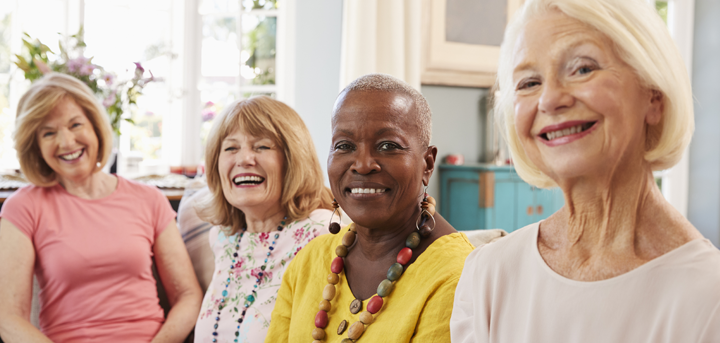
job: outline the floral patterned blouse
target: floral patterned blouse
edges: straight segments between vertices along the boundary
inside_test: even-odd
[[[215,256],[215,269],[212,280],[204,297],[195,329],[195,343],[212,343],[214,327],[220,302],[223,297],[223,290],[228,289],[225,305],[221,311],[217,339],[217,343],[252,342],[264,342],[266,334],[270,325],[271,315],[281,283],[281,279],[288,265],[302,247],[319,235],[328,232],[328,222],[332,212],[324,209],[319,209],[312,212],[308,218],[287,223],[277,239],[266,265],[265,260],[276,231],[265,233],[245,233],[240,241],[240,246],[229,287],[225,288],[239,234],[227,237],[218,226],[212,228],[209,234],[209,242]],[[235,335],[238,330],[238,321],[243,310],[246,296],[251,294],[263,265],[265,269],[258,287],[256,299],[248,309],[239,330],[239,334],[236,342]]]

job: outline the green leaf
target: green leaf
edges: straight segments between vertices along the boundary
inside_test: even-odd
[[[129,118],[124,118],[124,120],[134,125],[136,124],[133,119]]]

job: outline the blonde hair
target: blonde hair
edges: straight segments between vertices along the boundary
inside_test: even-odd
[[[45,121],[48,115],[62,99],[69,97],[81,108],[93,127],[98,139],[98,151],[97,160],[100,164],[95,168],[94,172],[101,170],[111,155],[113,134],[106,111],[97,99],[89,87],[74,77],[59,73],[51,73],[34,83],[26,93],[21,97],[17,109],[17,116],[14,135],[15,147],[22,171],[28,180],[35,185],[43,187],[48,187],[57,183],[57,176],[43,158],[38,143],[37,134],[40,127]]]
[[[218,165],[219,157],[223,140],[238,129],[248,135],[272,139],[284,152],[285,164],[280,203],[290,220],[305,218],[314,210],[319,208],[332,209],[332,195],[330,189],[324,186],[321,167],[309,131],[300,117],[293,109],[281,102],[266,96],[259,96],[231,103],[221,115],[216,118],[208,138],[206,148],[206,160],[207,180],[211,195],[199,204],[197,209],[200,218],[213,224],[229,228],[226,233],[230,235],[235,233],[246,225],[244,213],[230,204],[224,196]]]
[[[495,103],[495,116],[501,132],[505,133],[518,175],[528,183],[544,188],[556,186],[555,182],[539,170],[525,153],[516,133],[514,121],[513,50],[520,35],[526,24],[536,16],[555,10],[584,23],[604,34],[613,42],[616,55],[634,70],[642,86],[663,93],[663,112],[659,123],[646,128],[647,137],[645,159],[654,171],[670,168],[680,160],[683,152],[690,142],[694,129],[693,107],[691,85],[684,62],[663,21],[651,6],[644,0],[528,0],[506,29],[501,51],[498,72],[498,96]]]

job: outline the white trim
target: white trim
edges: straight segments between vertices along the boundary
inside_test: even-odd
[[[683,58],[689,74],[692,78],[692,57],[694,30],[694,8],[695,0],[668,0],[668,28]],[[689,172],[689,164],[688,149],[686,149],[679,163],[664,173],[662,190],[665,197],[683,216],[687,216],[688,206]]]
[[[202,41],[201,18],[198,9],[198,0],[185,0],[184,13],[184,33],[185,41],[183,45],[183,85],[184,95],[182,99],[183,107],[180,141],[180,166],[195,166],[200,162],[201,154],[200,130],[201,126],[201,107],[198,88],[198,84],[201,59],[200,49],[199,47]]]

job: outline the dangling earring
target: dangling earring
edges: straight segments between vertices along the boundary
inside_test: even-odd
[[[341,227],[339,223],[341,220],[341,213],[339,209],[339,205],[335,199],[333,199],[332,205],[334,209],[332,214],[331,215],[329,227],[329,232],[333,234],[338,234],[341,229]],[[333,222],[332,219],[336,212],[338,217],[338,222]]]
[[[422,237],[427,237],[431,234],[435,227],[436,223],[434,217],[436,205],[436,200],[432,197],[427,195],[427,186],[424,186],[425,188],[423,201],[421,203],[421,213],[419,217],[416,221],[416,227]],[[432,228],[428,225],[430,219],[432,222]]]

